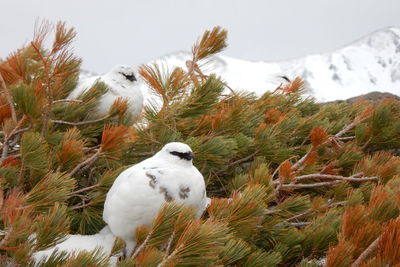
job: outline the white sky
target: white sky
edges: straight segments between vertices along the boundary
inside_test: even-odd
[[[400,26],[400,0],[286,0],[275,1],[261,0],[147,0],[143,1],[127,0],[1,0],[0,9],[0,58],[5,58],[8,54],[31,40],[35,19],[39,17],[55,22],[59,20],[66,21],[68,26],[74,26],[78,33],[74,46],[76,54],[83,59],[83,68],[99,73],[107,72],[115,64],[128,64],[134,66],[171,52],[190,49],[195,40],[206,30],[218,25],[228,30],[228,48],[222,54],[234,57],[251,60],[280,60],[312,54],[332,51],[373,31],[389,26]]]

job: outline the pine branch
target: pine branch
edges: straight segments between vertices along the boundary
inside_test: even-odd
[[[3,78],[3,77],[0,72],[0,88],[1,86],[4,90],[5,94],[8,104],[10,107],[12,120],[16,123],[17,122],[17,118],[15,108],[12,99],[11,94]]]
[[[295,223],[290,223],[290,225],[298,228],[303,227],[305,227],[309,225],[311,223],[309,222],[293,222]]]
[[[94,185],[80,189],[70,193],[71,197],[73,195],[76,195],[83,192],[94,189],[100,187],[100,184],[96,184]]]
[[[167,256],[169,257],[164,258],[162,262],[157,265],[157,267],[162,267],[166,266],[166,265],[171,258],[175,257],[176,253],[177,255],[178,249],[179,248],[175,249],[170,255]]]
[[[100,122],[104,120],[108,119],[112,116],[111,115],[107,115],[107,116],[98,119],[87,121],[75,122],[71,122],[59,120],[50,120],[54,123],[59,124],[63,124],[67,125],[76,126],[84,125],[94,123]]]
[[[82,100],[72,99],[59,99],[61,100],[57,100],[53,101],[53,104],[64,103],[69,103],[67,102],[76,103],[83,103],[83,101]]]
[[[341,141],[355,140],[357,138],[354,136],[349,136],[347,137],[338,137],[337,139]]]
[[[0,211],[2,209],[4,201],[4,192],[2,188],[0,186]]]
[[[45,84],[45,89],[48,102],[47,104],[47,108],[44,114],[43,115],[43,123],[41,131],[41,135],[44,136],[46,132],[48,127],[48,122],[50,117],[51,109],[52,111],[53,99],[53,94],[50,87],[51,79],[51,78],[49,74],[49,69],[48,62],[52,54],[51,52],[45,59],[42,53],[35,43],[32,40],[31,45],[39,56],[44,66],[44,72],[47,77]]]
[[[285,161],[283,162],[276,168],[272,174],[271,178],[272,177],[273,178],[278,174],[280,169],[282,165]],[[288,157],[287,161],[291,161],[289,160],[299,157],[297,156],[293,156],[289,158]],[[278,184],[278,181],[274,181],[277,182]],[[292,167],[293,169],[293,166]]]
[[[99,148],[95,154],[94,154],[83,162],[77,165],[69,174],[71,177],[82,168],[85,166],[92,164],[93,164],[93,162],[97,160],[97,159],[101,154],[101,148]]]
[[[142,251],[149,241],[152,234],[152,232],[150,232],[147,236],[145,240],[143,242],[134,252],[131,257],[133,259],[135,259],[140,252]]]
[[[228,166],[233,166],[241,163],[246,162],[251,159],[256,155],[257,155],[258,152],[259,154],[259,150],[256,150],[255,152],[244,158],[238,160],[228,164],[230,165]]]
[[[369,255],[375,251],[378,247],[381,236],[380,236],[372,242],[359,256],[353,263],[351,266],[352,267],[358,267],[362,265],[362,264]]]
[[[356,126],[363,121],[361,120],[354,120],[353,122],[347,125],[340,131],[337,134],[336,133],[334,137],[339,138],[341,137]]]
[[[175,230],[170,237],[168,241],[167,247],[166,248],[164,260],[165,259],[169,256],[167,255],[169,255],[173,240],[174,240],[175,236]]]
[[[345,177],[337,175],[316,174],[308,174],[310,175],[306,175],[298,176],[296,177],[296,181],[298,181],[310,179],[319,179],[338,180],[348,181],[359,182],[370,181],[374,181],[379,179],[379,177],[374,176],[372,177],[356,178],[353,176],[349,177]]]
[[[309,214],[313,212],[313,210],[308,210],[302,213],[298,214],[284,220],[288,222],[294,220]],[[322,206],[322,208],[329,208],[339,206],[341,206],[347,203],[347,201],[339,201],[341,202],[336,202],[332,203]]]
[[[5,233],[5,234],[3,238],[0,242],[0,249],[5,247],[5,246],[10,238],[12,232],[12,228],[11,228],[6,232]]]
[[[298,172],[300,169],[305,163],[307,159],[310,155],[312,153],[313,149],[310,149],[303,157],[294,164],[293,164],[292,168],[293,170]]]
[[[280,184],[280,188],[293,188],[297,189],[304,188],[311,188],[327,186],[331,186],[336,185],[340,183],[342,183],[342,181],[335,181],[331,182],[323,182],[308,184],[292,184],[294,183],[288,184]]]
[[[80,205],[76,205],[71,207],[70,209],[73,210],[81,209],[87,207],[91,205],[90,201],[87,201],[89,202]]]
[[[1,156],[0,162],[1,164],[8,155],[8,151],[10,144],[9,145],[9,140],[16,135],[20,134],[30,129],[30,127],[19,129],[25,121],[27,117],[25,114],[17,124],[15,128],[13,129],[9,135],[5,136],[5,139],[3,143],[2,153]]]
[[[361,266],[364,261],[376,250],[379,246],[380,241],[383,235],[383,233],[381,233],[381,235],[372,242],[359,256],[353,263],[351,266],[352,267],[357,267]],[[400,215],[393,219],[396,220],[400,220]],[[397,244],[392,244],[395,245],[399,245]]]

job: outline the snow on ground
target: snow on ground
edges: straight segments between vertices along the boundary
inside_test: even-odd
[[[203,68],[205,74],[216,73],[233,89],[253,92],[259,96],[267,91],[271,91],[286,81],[281,76],[286,76],[292,79],[298,76],[304,79],[309,90],[308,94],[313,96],[322,102],[347,99],[374,91],[387,92],[400,95],[400,28],[390,27],[373,33],[343,48],[331,53],[309,56],[291,60],[276,62],[268,62],[260,61],[256,62],[238,59],[226,56],[216,55],[209,58],[210,63]],[[171,69],[176,66],[186,69],[186,61],[192,59],[189,52],[176,52],[157,59],[151,62]]]

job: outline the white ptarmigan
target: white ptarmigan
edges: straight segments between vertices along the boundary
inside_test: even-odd
[[[108,87],[108,91],[100,98],[98,107],[97,108],[98,113],[103,115],[107,114],[114,101],[119,97],[127,98],[129,106],[128,109],[134,119],[141,114],[143,106],[143,95],[133,68],[126,65],[117,65],[109,72],[103,75],[92,77],[80,80],[76,88],[72,91],[68,97],[70,99],[75,99],[90,88],[97,80],[104,82]]]
[[[172,142],[167,144],[158,152],[153,156],[125,170],[117,177],[107,195],[104,206],[103,218],[114,235],[125,240],[126,244],[125,255],[130,255],[135,247],[135,230],[138,226],[145,225],[150,225],[163,204],[172,201],[183,203],[196,207],[198,218],[203,213],[208,203],[203,175],[198,170],[192,163],[194,156],[190,147],[184,143],[176,142]]]

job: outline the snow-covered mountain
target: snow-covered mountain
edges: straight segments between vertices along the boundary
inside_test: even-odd
[[[302,77],[307,83],[308,93],[323,102],[349,98],[374,91],[387,92],[400,95],[400,27],[390,27],[375,32],[343,48],[331,53],[312,55],[287,61],[273,62],[257,61],[257,62],[238,59],[221,55],[211,56],[210,63],[205,66],[205,74],[214,72],[223,78],[232,88],[254,92],[259,96],[266,91],[274,90],[279,85],[286,82],[283,75],[291,79],[297,76]],[[190,59],[190,52],[176,52],[154,60],[150,63],[157,63],[169,68],[176,66],[186,69],[185,61]]]

